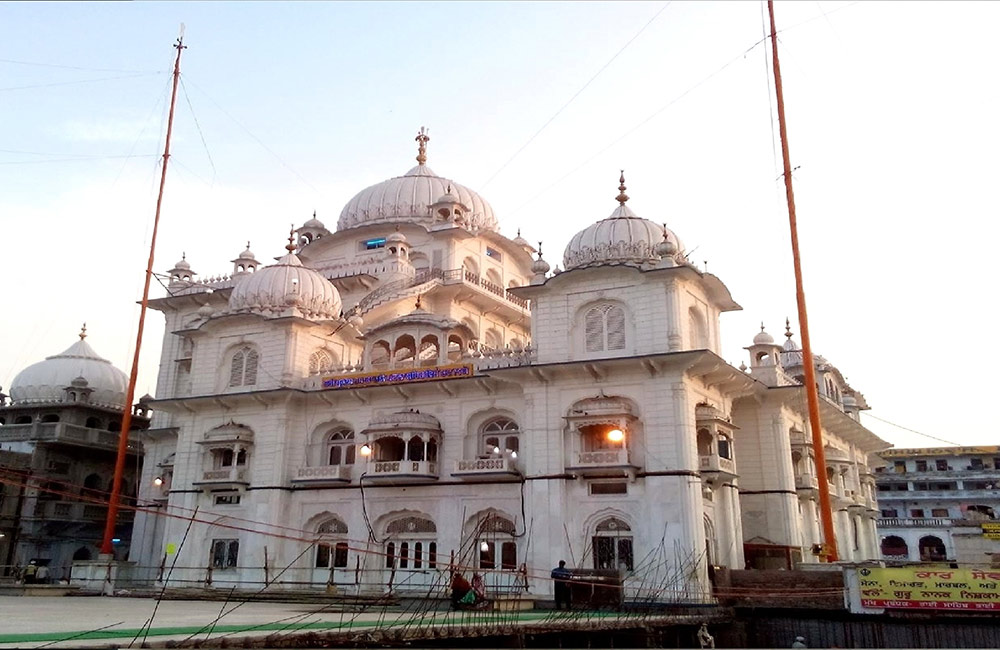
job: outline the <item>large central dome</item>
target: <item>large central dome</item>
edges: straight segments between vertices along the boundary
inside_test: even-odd
[[[426,143],[429,139],[423,131],[417,137],[419,148],[417,159],[418,164],[402,176],[392,178],[364,189],[348,202],[342,211],[338,220],[337,229],[342,230],[374,223],[418,223],[429,226],[436,222],[431,207],[443,198],[462,204],[466,209],[464,224],[473,229],[498,230],[497,220],[489,203],[477,193],[458,183],[438,175],[426,165]]]

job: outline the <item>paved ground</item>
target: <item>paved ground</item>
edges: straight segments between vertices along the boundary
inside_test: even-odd
[[[436,623],[443,625],[491,621],[510,623],[538,622],[564,616],[553,612],[527,611],[514,614],[495,612],[436,612],[419,616],[403,611],[374,612],[361,614],[324,611],[324,605],[312,605],[254,602],[225,604],[226,614],[217,620],[224,606],[223,602],[166,600],[157,603],[153,599],[120,597],[26,597],[0,596],[0,648],[139,647],[143,640],[158,644],[168,640],[198,639],[228,637],[232,640],[241,637],[291,634],[299,630],[346,631],[378,627]],[[574,613],[574,617],[589,618],[596,614]],[[155,607],[156,611],[152,624],[147,625]]]

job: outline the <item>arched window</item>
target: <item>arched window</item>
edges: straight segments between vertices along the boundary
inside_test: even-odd
[[[405,334],[396,339],[393,355],[393,363],[394,367],[407,367],[412,366],[416,352],[416,343],[411,335]]]
[[[347,568],[349,548],[347,540],[343,539],[348,533],[348,528],[341,520],[333,518],[323,522],[316,531],[320,538],[316,545],[316,554],[315,567],[320,568]]]
[[[419,355],[419,364],[423,366],[432,366],[437,364],[439,355],[439,347],[438,338],[433,335],[427,335],[421,340]]]
[[[44,423],[55,423],[60,421],[59,414],[47,414],[42,417],[41,421]]]
[[[316,374],[324,370],[329,369],[332,365],[332,359],[328,352],[324,350],[317,350],[310,355],[309,362],[309,374]]]
[[[236,351],[233,356],[231,362],[229,386],[231,387],[256,385],[258,362],[258,354],[256,350],[250,346],[244,346]]]
[[[391,354],[389,343],[383,340],[375,342],[372,347],[370,355],[370,361],[371,367],[376,369],[388,367]]]
[[[909,551],[908,546],[905,540],[898,536],[886,536],[881,543],[881,551],[883,556],[890,557],[908,557]]]
[[[347,465],[354,464],[356,451],[355,444],[355,435],[353,431],[344,429],[335,431],[328,437],[328,452],[327,456],[329,465]]]
[[[513,571],[517,569],[517,548],[515,539],[516,529],[514,523],[505,517],[495,514],[491,514],[478,524],[476,546],[479,552],[479,568],[489,570],[498,569],[506,571]]]
[[[946,548],[942,540],[938,536],[929,535],[921,538],[918,545],[921,561],[942,561],[947,559],[946,552]]]
[[[85,426],[88,428],[99,429],[101,428],[101,422],[99,418],[93,417],[88,417],[85,422]]]
[[[464,344],[460,336],[456,335],[448,335],[447,357],[449,362],[456,362],[460,360],[464,350]]]
[[[393,436],[386,436],[378,439],[374,444],[374,452],[375,460],[379,462],[396,461],[405,460],[406,443],[400,438]]]
[[[704,349],[708,348],[708,341],[707,330],[704,317],[699,309],[693,307],[689,309],[689,324],[690,346],[693,349]]]
[[[503,340],[501,334],[493,328],[488,328],[484,334],[484,344],[489,348],[496,350],[503,349]]]
[[[610,517],[598,523],[592,542],[594,569],[615,569],[632,571],[634,562],[632,531],[627,523],[616,517]]]
[[[432,520],[421,516],[408,516],[389,523],[386,530],[386,536],[391,539],[386,546],[386,568],[392,568],[418,570],[437,568],[436,526]],[[427,588],[418,577],[400,583],[400,588]],[[424,579],[435,579],[431,576],[423,576]]]
[[[518,453],[520,450],[519,445],[520,429],[517,423],[508,418],[496,418],[484,424],[480,432],[481,446],[481,453],[485,455],[493,455],[511,452]]]
[[[622,350],[626,348],[625,319],[624,311],[621,307],[611,304],[604,304],[589,309],[585,315],[585,348],[587,352],[596,352],[616,350]]]
[[[712,436],[709,430],[704,428],[697,431],[697,444],[699,456],[708,456],[713,455],[712,441]]]

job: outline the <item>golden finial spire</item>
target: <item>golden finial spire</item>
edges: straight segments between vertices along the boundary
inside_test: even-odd
[[[288,239],[288,243],[285,247],[288,252],[291,253],[295,252],[294,235],[295,231],[294,224],[291,224],[290,231]]]
[[[418,311],[422,309],[422,294],[418,294],[417,297],[415,305],[415,310]]]
[[[619,188],[619,194],[616,198],[620,205],[624,205],[629,198],[625,193],[626,188],[625,184],[624,174],[624,170],[621,170],[620,183]]]
[[[86,323],[84,322],[81,329],[80,334],[79,332],[79,337],[81,341],[85,339],[87,335],[87,330]]]
[[[793,335],[790,326],[790,321],[788,317],[786,317],[786,330],[785,334],[786,338],[792,338]]]
[[[415,140],[418,144],[418,155],[416,158],[417,162],[421,165],[425,164],[427,160],[426,151],[426,144],[430,139],[427,134],[428,130],[422,126]]]

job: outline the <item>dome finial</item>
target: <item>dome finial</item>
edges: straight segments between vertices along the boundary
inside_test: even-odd
[[[760,326],[761,332],[765,331],[765,327],[763,322],[762,321]]]
[[[793,335],[790,326],[790,321],[788,317],[786,317],[786,329],[785,334],[786,338],[791,339]]]
[[[543,242],[539,241],[537,252],[538,259],[542,259],[542,243]]]
[[[295,252],[294,235],[295,231],[294,224],[291,224],[290,231],[288,239],[288,243],[285,247],[288,252],[291,253]]]
[[[417,297],[415,305],[415,311],[420,311],[422,308],[422,294],[418,294]]]
[[[79,332],[79,337],[81,341],[85,339],[87,335],[87,330],[86,323],[84,322],[81,329],[80,334]]]
[[[422,126],[415,140],[418,144],[418,155],[416,158],[417,162],[421,165],[425,164],[427,160],[426,151],[426,144],[430,139],[427,134],[428,130]]]
[[[621,170],[620,183],[619,188],[619,195],[615,198],[622,206],[628,201],[629,197],[625,193],[626,188],[625,184],[624,174],[624,170]]]

